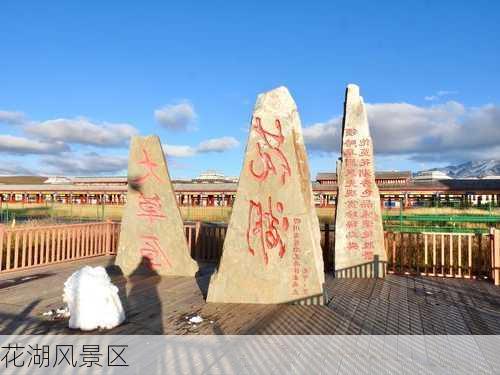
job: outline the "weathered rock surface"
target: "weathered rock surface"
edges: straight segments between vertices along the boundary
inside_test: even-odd
[[[194,276],[198,268],[196,262],[191,258],[187,243],[182,220],[176,200],[159,138],[155,136],[141,137],[136,136],[131,139],[128,172],[128,185],[127,200],[122,219],[121,230],[116,263],[125,275],[129,275],[135,272],[152,271],[162,275]]]
[[[335,232],[335,268],[337,277],[362,277],[383,276],[386,257],[384,242],[379,190],[375,182],[373,148],[365,106],[359,92],[359,86],[350,84],[347,88],[344,114],[341,159],[337,164],[337,173],[338,187]],[[376,262],[376,255],[381,263]]]
[[[310,303],[322,303],[324,276],[319,224],[314,205],[307,157],[302,134],[300,120],[295,103],[284,86],[258,96],[255,107],[241,175],[218,271],[211,277],[207,301],[231,303],[282,303],[287,302]]]

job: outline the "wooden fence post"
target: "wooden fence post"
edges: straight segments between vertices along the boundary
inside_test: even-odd
[[[330,230],[328,222],[324,224],[325,238],[324,252],[323,257],[324,265],[328,265],[330,260],[330,235],[329,230]],[[333,265],[333,269],[335,269],[335,265]]]
[[[490,251],[490,257],[491,271],[490,276],[494,281],[495,277],[495,229],[494,227],[490,227],[489,233]]]
[[[197,242],[199,234],[200,233],[201,223],[202,222],[198,221],[195,224],[195,239]]]
[[[0,224],[0,271],[2,270],[3,252],[4,238],[5,226],[6,225]]]
[[[500,286],[500,230],[496,229],[495,228],[494,235],[494,258],[495,262],[494,263],[494,282],[496,286]]]
[[[105,255],[110,255],[111,253],[111,236],[112,224],[111,220],[108,219],[105,224]]]

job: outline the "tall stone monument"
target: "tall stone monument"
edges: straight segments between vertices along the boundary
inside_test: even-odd
[[[366,277],[383,276],[385,272],[386,253],[385,252],[379,190],[375,182],[373,150],[373,144],[371,139],[365,106],[357,85],[351,84],[347,86],[343,122],[341,158],[337,164],[337,176],[338,186],[335,231],[335,267],[336,277]]]
[[[299,116],[295,102],[285,87],[281,87],[259,95],[254,109],[249,137],[235,201],[223,248],[223,253],[217,272],[212,276],[209,287],[207,301],[229,303],[277,303],[294,302],[307,304],[322,303],[324,276],[319,224],[314,205],[307,156],[304,144]]]
[[[190,256],[182,220],[176,200],[159,138],[155,136],[140,137],[135,135],[131,140],[128,170],[128,183],[127,202],[123,214],[116,263],[125,275],[129,275],[137,271],[147,271],[146,267],[161,275],[194,276],[198,268],[196,263]]]

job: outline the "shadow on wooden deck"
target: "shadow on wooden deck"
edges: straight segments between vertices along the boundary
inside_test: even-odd
[[[336,279],[327,274],[326,287],[330,299],[325,306],[221,304],[205,303],[204,298],[214,265],[204,264],[196,278],[166,277],[138,272],[128,278],[123,278],[113,267],[107,268],[114,283],[118,286],[123,304],[127,311],[127,321],[113,330],[87,333],[120,334],[358,334],[500,334],[500,289],[487,282],[471,280],[389,275],[383,279]],[[70,274],[84,265],[98,266],[111,266],[113,257],[101,257],[0,276],[0,334],[82,334],[82,332],[67,329],[67,320],[53,321],[42,315],[44,311],[62,307],[62,285]],[[200,325],[189,324],[187,318],[198,313],[204,320]]]

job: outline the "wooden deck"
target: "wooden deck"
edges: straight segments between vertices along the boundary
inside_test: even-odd
[[[207,265],[202,268],[201,276],[194,278],[146,276],[139,275],[127,279],[111,272],[113,281],[120,289],[120,294],[127,311],[127,322],[113,330],[100,332],[111,334],[496,334],[500,334],[500,288],[483,281],[390,275],[383,279],[334,279],[327,276],[328,306],[205,304],[204,296],[213,267]],[[63,283],[72,272],[85,265],[111,265],[113,257],[98,257],[89,259],[0,275],[0,334],[69,334],[82,332],[67,329],[67,320],[55,321],[43,316],[43,312],[63,306],[62,297]],[[203,322],[195,326],[188,324],[186,317],[197,314],[204,318]]]

